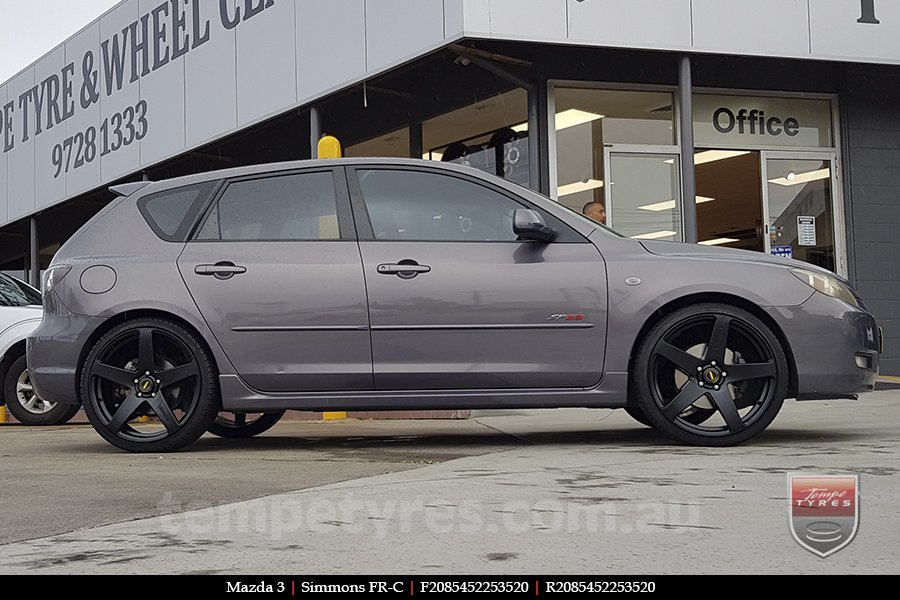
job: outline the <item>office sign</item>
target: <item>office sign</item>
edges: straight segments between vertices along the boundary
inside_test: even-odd
[[[827,100],[747,96],[715,95],[699,94],[694,96],[694,132],[697,145],[709,146],[749,148],[760,147],[791,147],[830,148],[834,144],[832,126],[831,102]]]

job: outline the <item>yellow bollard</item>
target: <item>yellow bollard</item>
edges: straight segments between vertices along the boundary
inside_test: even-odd
[[[342,157],[342,149],[339,140],[335,137],[326,135],[319,140],[318,145],[318,159],[334,159]]]
[[[326,135],[321,138],[318,143],[318,150],[317,154],[319,159],[334,159],[342,157],[342,148],[339,140],[333,136]],[[333,412],[323,412],[323,420],[325,421],[346,419],[348,415],[343,411],[335,411]]]
[[[0,424],[6,424],[8,421],[7,409],[5,405],[1,406],[0,407]]]

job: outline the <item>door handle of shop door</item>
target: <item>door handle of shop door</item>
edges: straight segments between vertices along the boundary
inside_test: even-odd
[[[223,261],[215,264],[203,264],[196,266],[194,270],[197,275],[213,276],[219,279],[228,279],[237,274],[242,274],[247,271],[246,267],[236,265],[227,261]]]
[[[410,279],[415,277],[421,273],[427,273],[431,271],[431,267],[426,265],[421,265],[414,261],[410,260],[406,260],[395,264],[381,264],[377,266],[377,272],[381,274],[392,275],[396,275],[403,279]]]

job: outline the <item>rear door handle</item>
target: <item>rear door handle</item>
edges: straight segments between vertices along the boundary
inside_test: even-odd
[[[410,260],[405,260],[395,264],[381,264],[377,266],[377,272],[381,274],[392,275],[396,275],[401,278],[406,279],[410,279],[415,277],[421,273],[427,273],[431,271],[431,267],[426,265],[421,265],[414,261]]]
[[[196,274],[206,276],[213,276],[219,279],[228,279],[237,274],[242,274],[247,271],[246,267],[235,265],[233,262],[223,261],[215,264],[205,264],[197,265],[194,270]]]

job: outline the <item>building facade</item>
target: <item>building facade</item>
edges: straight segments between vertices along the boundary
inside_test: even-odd
[[[900,216],[900,4],[883,0],[342,0],[336,2],[277,0],[126,0],[0,87],[0,269],[36,279],[62,243],[111,199],[108,185],[248,164],[310,158],[323,132],[339,137],[348,156],[408,156],[464,163],[541,191],[577,211],[590,201],[604,204],[609,225],[630,237],[727,246],[790,257],[825,267],[850,279],[886,330],[882,372],[900,375],[900,243],[895,234]]]

